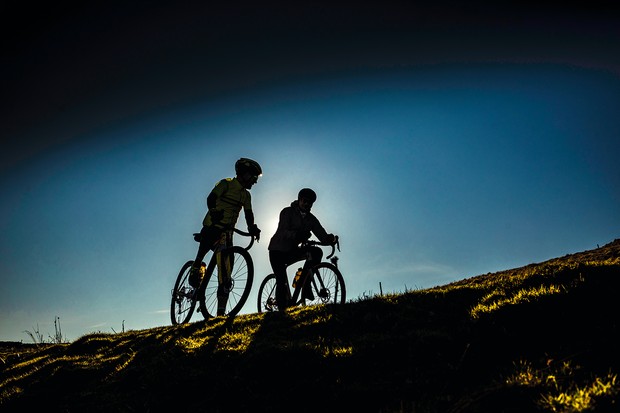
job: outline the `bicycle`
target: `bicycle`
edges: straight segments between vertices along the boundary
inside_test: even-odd
[[[338,257],[334,255],[336,247],[340,251],[339,241],[337,237],[335,244],[327,244],[316,241],[308,241],[303,245],[310,246],[316,245],[321,246],[331,246],[331,253],[325,258],[331,262],[324,261],[312,267],[311,270],[312,277],[309,277],[310,272],[308,271],[304,274],[299,274],[300,270],[295,274],[294,291],[291,298],[290,287],[288,293],[290,306],[303,306],[334,303],[335,304],[344,304],[346,299],[346,291],[344,279],[338,267]],[[275,293],[276,289],[276,279],[275,274],[271,273],[264,278],[259,288],[257,304],[258,312],[272,312],[278,310]],[[311,287],[314,299],[303,298],[302,290],[307,282],[311,282]]]
[[[248,233],[235,228],[225,229],[221,239],[212,248],[213,253],[208,265],[204,262],[200,263],[204,269],[204,275],[198,288],[191,287],[189,283],[190,270],[194,260],[187,261],[181,268],[172,291],[171,308],[170,312],[172,324],[183,324],[188,323],[194,312],[197,301],[199,305],[199,311],[206,320],[217,315],[218,303],[225,303],[224,315],[233,316],[239,312],[248,298],[252,285],[254,273],[254,267],[252,259],[248,251],[253,245],[256,237]],[[232,238],[233,232],[251,238],[250,243],[245,247],[232,245]],[[200,242],[199,233],[193,233],[194,241]]]

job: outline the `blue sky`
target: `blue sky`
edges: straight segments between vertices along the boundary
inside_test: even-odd
[[[169,293],[181,264],[194,257],[197,245],[190,235],[199,230],[208,194],[217,180],[234,175],[234,160],[247,156],[261,162],[265,174],[252,189],[254,209],[263,238],[251,251],[257,269],[252,293],[242,312],[256,312],[256,294],[260,280],[270,272],[266,249],[280,210],[292,201],[301,187],[313,187],[319,196],[313,210],[327,230],[341,236],[340,266],[346,281],[349,300],[384,292],[426,288],[481,274],[513,268],[596,247],[618,238],[620,223],[620,168],[616,160],[620,145],[620,79],[617,71],[588,62],[558,63],[555,56],[549,61],[463,61],[462,57],[438,63],[430,59],[414,64],[369,64],[335,70],[328,64],[310,74],[291,76],[277,82],[259,80],[212,94],[182,93],[156,104],[127,108],[121,96],[96,88],[63,111],[47,112],[38,125],[23,130],[5,154],[0,184],[3,196],[0,202],[0,340],[30,340],[24,331],[38,329],[46,336],[54,334],[54,317],[59,316],[63,332],[70,341],[94,331],[109,332],[169,325]],[[107,118],[96,112],[96,108],[110,111]],[[142,87],[128,95],[135,99]]]

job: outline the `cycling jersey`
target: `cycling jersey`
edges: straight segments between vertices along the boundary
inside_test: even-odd
[[[290,206],[283,209],[280,213],[278,226],[276,232],[272,237],[268,246],[268,251],[292,251],[296,250],[300,242],[306,241],[310,235],[310,231],[322,242],[327,243],[331,243],[334,238],[333,234],[328,234],[319,221],[312,213],[308,212],[303,213],[300,209],[297,201],[293,201]],[[302,240],[301,236],[307,237]]]
[[[241,184],[236,178],[226,178],[219,181],[212,190],[208,198],[209,211],[203,220],[203,226],[230,227],[234,227],[238,219],[241,208],[243,208],[246,215],[252,215],[251,196],[250,192],[245,188]],[[213,219],[211,212],[213,210],[222,214],[218,219]]]

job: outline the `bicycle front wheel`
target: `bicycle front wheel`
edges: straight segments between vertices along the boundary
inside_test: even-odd
[[[272,312],[278,310],[276,299],[276,284],[277,286],[276,278],[274,274],[269,274],[262,282],[259,288],[258,294],[257,307],[259,313],[264,312]]]
[[[227,285],[221,287],[217,263],[217,254],[214,254],[207,269],[205,279],[203,282],[204,294],[200,294],[200,311],[206,320],[217,315],[223,315],[234,316],[241,310],[249,295],[253,281],[253,262],[248,251],[240,246],[234,246],[221,253],[223,256],[228,258],[232,264],[230,267],[231,273],[229,277],[225,277],[228,281]],[[226,307],[222,314],[218,314],[218,307]],[[226,288],[226,298],[222,297],[222,288]],[[218,298],[218,289],[220,293]],[[222,304],[225,300],[225,306]]]
[[[344,304],[346,300],[346,289],[343,277],[338,268],[331,263],[323,262],[313,267],[313,277],[309,281],[312,287],[313,299],[305,298],[301,301],[303,305],[334,304]]]
[[[189,275],[191,267],[194,261],[190,260],[183,265],[178,275],[172,292],[171,307],[170,312],[172,325],[183,324],[188,322],[193,314],[196,302],[196,292],[194,288],[189,285]]]

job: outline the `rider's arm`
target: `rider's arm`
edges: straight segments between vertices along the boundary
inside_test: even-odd
[[[260,230],[256,224],[252,208],[251,201],[251,197],[250,193],[246,191],[247,196],[243,205],[244,215],[249,233],[254,236],[255,236],[257,240],[260,238]]]
[[[312,221],[312,231],[317,238],[318,238],[321,243],[330,244],[334,243],[336,237],[332,234],[328,234],[327,232],[320,223],[316,217]]]
[[[216,202],[219,195],[216,192],[214,187],[214,190],[212,190],[207,198],[207,206],[209,210],[211,210],[215,209],[216,205]]]
[[[253,211],[250,209],[244,209],[244,214],[248,229],[249,229],[255,226],[254,217]]]

